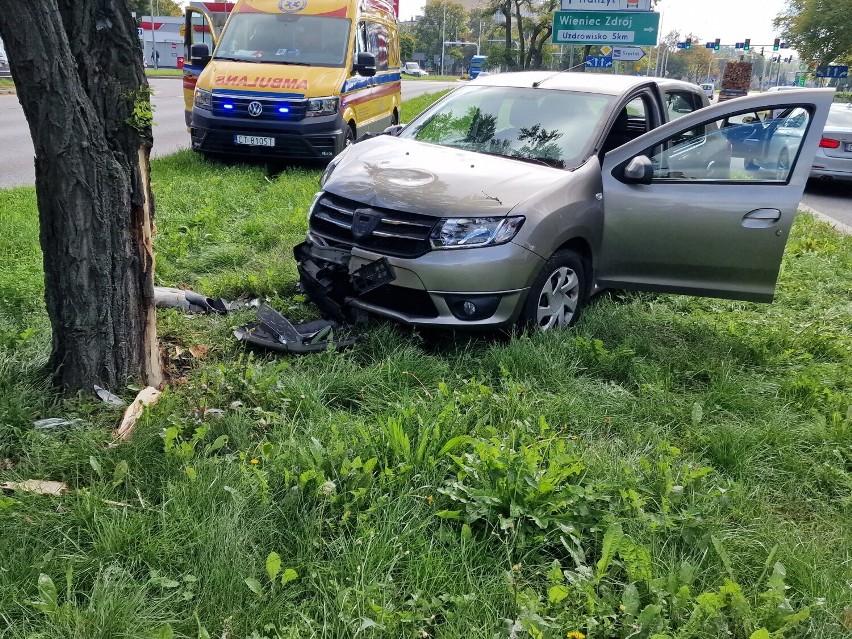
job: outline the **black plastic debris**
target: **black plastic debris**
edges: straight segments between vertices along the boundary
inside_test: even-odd
[[[302,354],[322,352],[331,346],[339,350],[352,346],[363,340],[360,336],[344,336],[334,333],[340,329],[338,323],[328,320],[318,320],[294,325],[289,320],[267,305],[263,305],[257,312],[257,321],[234,330],[234,336],[239,340],[254,346],[275,351]]]

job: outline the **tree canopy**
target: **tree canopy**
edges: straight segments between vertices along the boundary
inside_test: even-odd
[[[155,15],[166,15],[177,16],[182,15],[183,11],[177,2],[170,0],[154,0],[153,6]],[[125,0],[129,10],[137,13],[137,18],[151,13],[151,0]]]
[[[788,0],[787,11],[775,18],[775,26],[781,30],[782,38],[799,52],[800,57],[816,66],[843,60],[852,56],[852,0]]]

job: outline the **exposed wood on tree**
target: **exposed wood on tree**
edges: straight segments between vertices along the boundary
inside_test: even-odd
[[[0,36],[4,40],[18,94],[29,125],[35,149],[36,189],[40,222],[40,243],[44,255],[45,297],[53,333],[49,365],[59,386],[71,391],[98,385],[118,389],[130,380],[156,386],[162,381],[157,347],[153,289],[154,258],[151,243],[153,208],[148,166],[152,140],[149,90],[142,66],[141,44],[124,0],[5,0],[0,15]]]
[[[157,402],[160,396],[160,391],[152,387],[148,387],[139,392],[137,396],[124,413],[121,423],[116,429],[113,434],[113,438],[118,441],[125,441],[131,437],[135,428],[137,422],[143,411],[146,406],[151,405]]]

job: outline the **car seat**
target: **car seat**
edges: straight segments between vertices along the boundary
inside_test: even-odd
[[[605,154],[614,149],[628,142],[636,136],[631,134],[629,130],[629,116],[626,106],[619,113],[613,125],[602,146],[601,153]]]

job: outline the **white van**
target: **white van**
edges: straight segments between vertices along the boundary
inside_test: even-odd
[[[714,94],[715,89],[715,85],[711,83],[705,83],[700,85],[701,89],[704,91],[708,98],[712,101]]]

